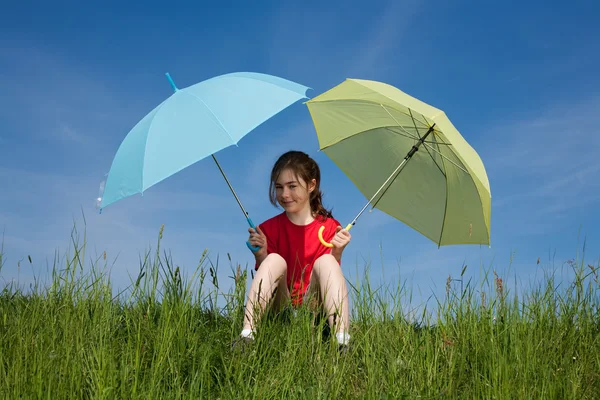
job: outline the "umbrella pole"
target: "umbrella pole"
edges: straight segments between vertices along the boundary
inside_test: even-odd
[[[406,155],[401,163],[388,178],[377,191],[362,209],[354,219],[348,226],[354,226],[357,220],[383,189],[390,181],[394,180],[404,167],[406,164],[419,149],[422,144],[430,133],[433,132],[435,126],[435,122],[428,130],[424,136],[417,141],[417,142]],[[383,195],[373,204],[373,209],[378,202],[383,196]]]
[[[235,198],[244,214],[248,219],[248,214],[241,202],[234,189],[233,188],[224,172],[216,158],[213,153],[212,157],[218,168],[225,180]]]
[[[256,227],[249,216],[248,212],[246,211],[232,186],[216,158],[213,153],[212,157],[218,168],[225,180],[235,198],[244,214],[251,228],[256,229]],[[258,251],[261,247],[254,247],[248,242],[246,242],[247,247],[254,252]]]

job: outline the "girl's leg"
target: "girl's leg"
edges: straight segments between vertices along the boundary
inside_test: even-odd
[[[286,300],[290,299],[290,293],[286,283],[287,266],[285,260],[278,254],[272,253],[267,256],[258,269],[250,288],[246,305],[243,332],[247,335],[255,330],[255,317],[260,317],[272,300],[274,300],[273,306],[280,307]],[[255,310],[259,312],[255,316]]]
[[[319,300],[327,315],[330,327],[335,332],[339,342],[347,345],[349,325],[349,317],[348,294],[346,283],[340,265],[332,255],[328,254],[320,257],[315,262],[311,276],[311,290],[318,290],[319,294]]]

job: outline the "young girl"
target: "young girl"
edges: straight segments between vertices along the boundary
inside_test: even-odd
[[[255,320],[271,302],[276,309],[289,300],[296,307],[302,304],[306,292],[315,293],[328,317],[329,325],[335,333],[340,346],[347,346],[350,338],[348,334],[349,320],[348,294],[345,280],[340,265],[343,251],[352,237],[322,204],[322,194],[320,190],[320,170],[318,164],[304,152],[291,151],[282,155],[276,162],[272,170],[270,184],[270,201],[275,206],[280,205],[284,211],[280,214],[260,224],[256,230],[250,228],[249,243],[260,248],[255,253],[257,272],[251,285],[246,306],[244,325],[240,336],[246,340],[252,340],[255,326]],[[324,225],[323,239],[333,244],[333,248],[324,247],[318,239],[318,230]],[[255,310],[259,310],[259,315],[255,315]]]

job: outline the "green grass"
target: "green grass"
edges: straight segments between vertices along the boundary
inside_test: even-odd
[[[140,261],[140,270],[127,291],[115,297],[107,271],[108,265],[104,255],[85,264],[85,242],[79,246],[75,231],[72,251],[61,261],[55,261],[49,283],[42,285],[39,280],[27,291],[9,283],[0,294],[0,398],[100,398],[113,399],[162,398],[274,398],[483,398],[600,399],[600,287],[597,268],[580,261],[571,262],[574,280],[560,283],[548,272],[542,285],[514,294],[505,279],[492,273],[483,283],[463,282],[463,288],[455,290],[449,279],[445,298],[438,299],[435,315],[430,320],[425,311],[421,323],[409,322],[403,310],[411,295],[404,285],[373,289],[366,273],[358,283],[351,282],[353,344],[350,354],[340,355],[331,338],[323,337],[323,322],[315,323],[310,312],[303,308],[285,318],[268,318],[261,324],[255,344],[246,352],[233,352],[230,345],[240,332],[248,272],[228,262],[235,288],[226,293],[219,290],[216,267],[205,255],[194,273],[184,277],[159,245],[156,250],[146,253]],[[0,250],[0,275],[3,264]]]

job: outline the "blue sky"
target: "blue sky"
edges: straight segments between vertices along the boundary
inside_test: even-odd
[[[415,304],[424,302],[431,293],[443,293],[447,275],[457,276],[466,262],[467,276],[479,281],[479,267],[492,268],[527,285],[537,282],[544,268],[557,267],[577,255],[586,237],[586,259],[595,264],[600,256],[600,165],[596,159],[600,151],[600,93],[597,19],[600,7],[589,2],[554,3],[530,2],[517,4],[461,1],[318,2],[269,2],[250,8],[247,2],[177,3],[145,2],[143,7],[118,2],[55,2],[42,4],[22,1],[3,6],[0,23],[0,227],[4,233],[4,263],[0,281],[27,284],[68,247],[73,224],[83,230],[82,209],[85,214],[89,258],[106,250],[110,261],[117,257],[111,273],[115,286],[125,286],[138,269],[139,256],[155,244],[160,225],[165,224],[163,247],[171,251],[174,261],[191,275],[205,247],[213,260],[230,253],[235,263],[251,264],[253,258],[245,246],[247,231],[246,221],[211,159],[204,160],[148,190],[144,196],[131,197],[108,207],[100,216],[93,207],[99,184],[124,136],[139,119],[172,93],[164,72],[169,72],[180,88],[226,72],[250,71],[274,74],[311,87],[310,96],[316,96],[350,77],[383,81],[443,110],[480,155],[486,167],[492,190],[492,247],[458,246],[440,248],[399,222],[379,212],[364,214],[352,231],[353,239],[344,256],[344,272],[355,282],[369,259],[373,281],[395,282],[406,279],[415,294]],[[269,168],[280,153],[290,149],[306,150],[321,164],[326,204],[343,224],[350,222],[366,201],[324,153],[317,153],[318,144],[307,108],[299,102],[256,129],[235,146],[218,153],[218,158],[255,223],[281,212],[270,205],[267,196]],[[221,265],[221,277],[229,275],[228,264]]]

